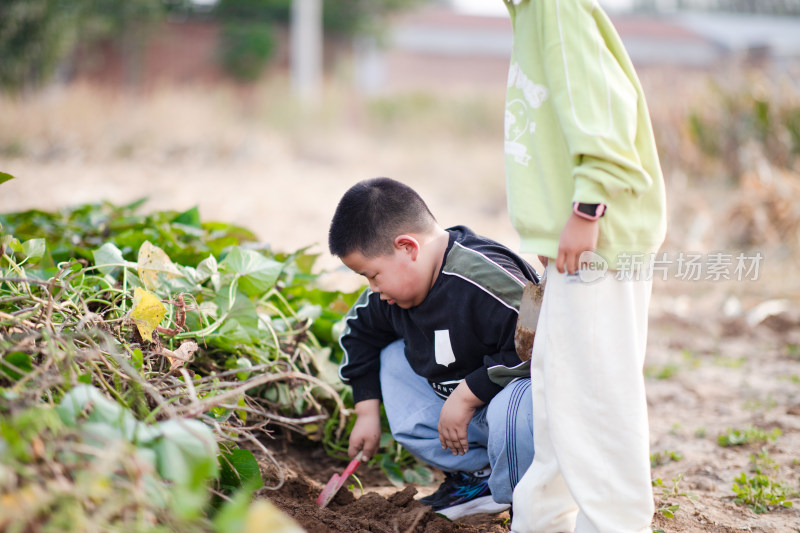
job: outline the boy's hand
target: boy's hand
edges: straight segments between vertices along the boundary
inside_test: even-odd
[[[464,455],[468,450],[467,428],[477,408],[484,404],[471,391],[465,381],[462,381],[450,395],[442,407],[438,427],[440,441],[443,449],[450,449],[454,455]]]
[[[358,402],[355,406],[357,417],[349,439],[348,454],[349,458],[353,458],[361,451],[363,461],[368,461],[378,450],[381,432],[380,417],[380,400],[375,399]]]
[[[597,245],[599,230],[599,225],[597,221],[591,221],[580,217],[572,213],[568,219],[561,233],[556,264],[557,270],[561,273],[567,272],[572,275],[580,269],[580,255],[586,251],[594,251]]]

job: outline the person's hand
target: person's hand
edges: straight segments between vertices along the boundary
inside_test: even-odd
[[[576,273],[580,267],[580,255],[586,251],[592,251],[596,249],[599,232],[599,225],[597,221],[591,221],[580,217],[572,213],[568,219],[563,229],[560,237],[556,267],[560,273],[568,272],[570,274]]]
[[[378,450],[381,432],[380,413],[380,401],[377,399],[359,401],[355,406],[357,417],[349,439],[348,454],[349,458],[353,458],[360,452],[362,452],[362,461],[368,461]]]
[[[450,449],[454,455],[463,455],[469,450],[467,431],[468,426],[478,406],[483,404],[471,391],[465,381],[462,381],[450,395],[444,404],[441,410],[438,427],[440,441],[443,450]]]

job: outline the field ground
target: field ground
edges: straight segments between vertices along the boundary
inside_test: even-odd
[[[740,317],[725,317],[721,298],[727,291],[706,287],[703,291],[705,305],[694,305],[686,291],[664,293],[667,287],[659,287],[654,300],[646,375],[651,427],[651,451],[655,464],[652,471],[656,509],[672,509],[673,517],[668,518],[665,511],[657,511],[653,526],[666,532],[793,532],[800,528],[800,509],[784,508],[761,514],[734,502],[733,481],[744,472],[751,478],[755,456],[761,454],[761,468],[772,478],[780,479],[796,490],[800,469],[800,407],[797,351],[800,314],[774,316],[753,327]],[[357,485],[351,493],[343,490],[326,510],[317,509],[313,501],[331,474],[345,466],[329,459],[319,449],[279,443],[278,455],[289,479],[283,489],[264,494],[311,532],[347,531],[500,533],[508,531],[508,513],[472,516],[452,523],[430,514],[429,509],[411,500],[411,488],[402,490],[390,485],[378,470],[362,467],[356,472],[364,486],[363,496]],[[781,433],[776,439],[727,447],[719,445],[718,436],[749,428],[759,428],[769,435],[777,429]],[[431,492],[431,487],[415,487],[422,495]]]
[[[403,180],[421,192],[442,225],[464,224],[515,249],[519,240],[507,220],[502,149],[502,88],[479,95],[465,95],[458,106],[442,110],[424,97],[368,105],[337,93],[322,109],[310,112],[276,97],[274,86],[247,92],[236,90],[168,89],[150,95],[128,98],[80,85],[17,101],[0,99],[0,115],[9,127],[0,132],[0,169],[18,178],[0,186],[0,213],[35,208],[47,210],[104,199],[120,204],[149,196],[145,209],[186,209],[197,205],[204,220],[222,220],[247,226],[277,250],[289,251],[308,246],[320,253],[319,268],[333,273],[323,280],[344,288],[356,288],[361,280],[341,271],[325,250],[327,225],[340,195],[357,180],[382,174]],[[646,373],[654,465],[656,507],[673,507],[674,519],[658,511],[654,525],[668,532],[799,531],[800,509],[780,509],[760,515],[733,501],[732,483],[743,471],[751,478],[753,465],[797,491],[800,472],[800,282],[792,252],[764,244],[758,275],[726,281],[685,281],[672,270],[666,281],[655,281]],[[310,531],[505,532],[507,514],[449,523],[412,501],[411,489],[403,491],[388,484],[376,471],[362,466],[359,472],[367,494],[356,499],[342,493],[328,510],[318,510],[312,502],[330,475],[345,466],[321,455],[319,450],[282,439],[268,442],[289,477],[281,491],[263,492]],[[728,198],[736,192],[717,182],[695,181],[670,171],[667,177],[672,220],[666,248],[675,262],[682,252],[738,251],[719,242],[730,221],[712,198]],[[749,428],[781,432],[773,441],[721,447],[717,436]],[[446,123],[441,113],[457,112],[468,115]],[[418,122],[404,121],[404,113],[426,116]],[[680,161],[664,161],[665,168],[680,168]]]

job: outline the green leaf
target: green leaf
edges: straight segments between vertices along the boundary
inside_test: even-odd
[[[225,272],[235,274],[239,279],[239,287],[247,296],[256,297],[263,295],[275,284],[284,264],[267,258],[258,252],[235,246],[220,264],[220,268]]]
[[[119,441],[124,441],[137,446],[148,446],[161,434],[158,429],[137,420],[131,411],[105,396],[97,388],[83,384],[75,387],[65,394],[56,410],[62,421],[68,426],[78,429],[84,442],[99,448],[119,445]]]
[[[419,485],[428,485],[432,483],[434,479],[432,471],[424,465],[417,463],[412,468],[406,469],[403,473],[403,478],[406,483],[415,483]]]
[[[34,370],[30,356],[24,352],[13,352],[4,356],[0,365],[0,370],[10,378],[15,381],[20,379],[23,375],[3,363],[7,363],[26,373]]]
[[[243,484],[230,501],[226,502],[214,518],[214,531],[218,532],[233,533],[239,533],[244,532],[252,500],[252,493],[261,486],[260,480],[252,477],[248,482]],[[265,524],[259,524],[260,530],[267,531],[275,531],[272,529],[267,529]]]
[[[209,478],[214,477],[218,474],[217,453],[217,445],[211,429],[200,421],[191,419],[168,420],[157,425],[161,435],[154,447],[157,457],[158,470],[161,476],[178,484],[193,487],[201,486]]]
[[[306,274],[311,274],[314,265],[319,258],[320,254],[312,254],[306,253],[302,249],[295,254],[294,259],[294,263],[300,271]]]
[[[248,358],[244,357],[235,358],[231,357],[232,358],[227,359],[225,364],[225,368],[229,370],[237,369],[241,369],[242,371],[236,373],[237,378],[242,381],[246,380],[249,376],[249,370],[252,366],[252,362]]]
[[[193,521],[203,514],[203,510],[207,504],[209,494],[204,485],[194,486],[175,484],[169,489],[172,494],[171,500],[176,503],[172,506],[172,511],[182,520],[189,521]],[[164,530],[155,529],[150,531],[158,531],[159,533]]]
[[[202,227],[200,214],[197,206],[181,213],[174,218],[171,222],[182,224],[193,227],[198,228]]]
[[[240,420],[245,423],[247,422],[247,417],[248,413],[245,409],[241,409],[235,411]],[[244,396],[242,396],[237,403],[237,406],[244,408],[246,407],[246,402]]]
[[[135,348],[131,355],[131,362],[135,369],[141,371],[143,367],[143,354],[140,348]]]
[[[18,239],[12,235],[8,234],[0,237],[0,248],[6,248],[16,253],[22,253],[22,246]]]
[[[133,443],[140,438],[148,439],[152,437],[152,431],[144,424],[136,420],[130,411],[107,397],[95,387],[88,385],[82,384],[76,386],[64,395],[57,409],[59,415],[64,423],[73,427],[89,423],[114,428],[119,436]]]
[[[213,276],[218,274],[218,265],[216,259],[213,255],[210,255],[199,263],[196,269],[196,281],[199,285]]]
[[[220,454],[219,460],[220,470],[220,483],[225,486],[233,487],[248,486],[253,486],[250,481],[255,480],[259,482],[254,488],[260,488],[263,484],[258,463],[253,454],[250,450],[240,448],[236,448],[229,453]]]
[[[339,365],[331,360],[331,347],[324,347],[317,349],[311,349],[311,355],[313,362],[319,373],[319,377],[325,382],[338,390],[345,387],[338,375]]]
[[[403,473],[399,465],[396,464],[388,455],[384,454],[381,459],[379,466],[387,476],[387,477],[392,484],[399,487],[404,484],[403,477]]]
[[[39,260],[44,256],[46,249],[45,239],[41,238],[36,238],[25,241],[22,245],[23,253],[30,261],[35,262]]]
[[[261,335],[258,328],[259,321],[255,304],[242,293],[237,291],[234,295],[234,302],[223,324],[209,340],[221,348],[234,350],[237,345],[256,344]],[[227,309],[231,306],[228,296],[229,292],[227,287],[218,292],[216,303],[219,309]]]
[[[0,172],[0,184],[15,178],[11,175],[3,172]]]
[[[50,431],[53,437],[57,436],[63,426],[54,410],[48,407],[29,407],[13,414],[4,413],[0,418],[0,456],[0,464],[11,466],[13,461],[9,464],[8,459],[18,460],[27,463],[34,463],[31,441],[46,430]]]
[[[114,244],[110,242],[107,242],[98,249],[93,251],[94,262],[100,272],[105,275],[113,275],[114,271],[126,263],[121,250]]]
[[[313,321],[319,318],[322,314],[323,308],[319,305],[311,304],[307,304],[298,309],[296,313],[297,318],[301,320],[306,320]]]

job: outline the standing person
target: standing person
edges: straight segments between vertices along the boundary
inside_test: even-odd
[[[505,120],[506,172],[510,218],[520,236],[522,252],[538,254],[546,268],[546,287],[532,354],[532,372],[535,455],[533,463],[514,490],[512,530],[516,533],[580,532],[627,533],[649,532],[654,509],[650,474],[648,417],[642,370],[646,344],[647,312],[652,285],[647,269],[624,270],[631,262],[650,258],[664,240],[666,226],[664,184],[644,95],[630,60],[611,22],[595,0],[505,0],[515,34],[508,81]],[[606,263],[609,272],[585,269]]]
[[[452,520],[473,513],[499,512],[509,507],[514,486],[534,458],[529,362],[523,363],[515,351],[514,334],[524,283],[539,280],[533,268],[507,248],[462,226],[442,229],[422,199],[412,188],[389,178],[377,178],[356,183],[341,197],[329,229],[329,248],[347,267],[366,278],[369,284],[344,320],[346,325],[339,341],[344,351],[339,373],[342,380],[352,386],[357,419],[350,435],[348,454],[367,459],[377,452],[381,435],[380,406],[382,401],[393,437],[416,457],[445,472],[445,480],[435,493],[421,500]]]

